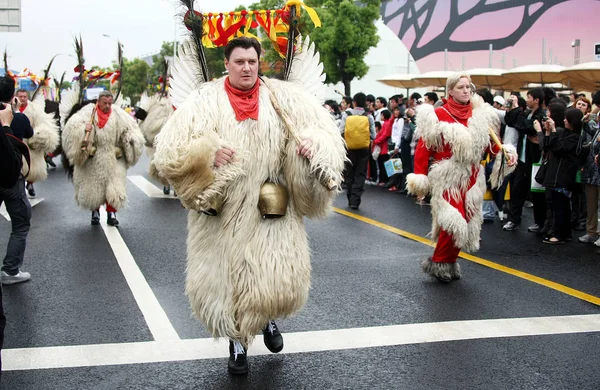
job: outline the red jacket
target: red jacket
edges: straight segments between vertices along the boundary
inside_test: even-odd
[[[381,131],[377,135],[374,141],[373,140],[374,145],[380,146],[381,150],[380,155],[384,155],[389,153],[388,148],[388,141],[391,136],[393,124],[393,120],[391,119],[383,122]]]

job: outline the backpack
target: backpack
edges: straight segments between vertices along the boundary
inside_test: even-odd
[[[344,138],[346,142],[347,148],[348,150],[369,149],[371,139],[370,134],[370,125],[368,117],[369,114],[366,112],[360,115],[353,115],[349,114],[346,119],[344,134]]]

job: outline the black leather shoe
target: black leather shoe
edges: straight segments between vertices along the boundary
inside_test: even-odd
[[[235,375],[245,375],[248,373],[247,352],[246,348],[240,347],[243,349],[237,351],[235,350],[233,341],[229,341],[229,348],[230,356],[228,362],[228,373]],[[238,344],[238,349],[240,346]]]
[[[281,351],[284,347],[283,338],[274,321],[270,321],[267,325],[263,330],[264,342],[265,346],[273,353],[277,353]]]
[[[100,223],[100,218],[99,211],[92,211],[92,215],[91,222],[92,225],[99,225]]]
[[[27,189],[29,196],[34,197],[36,196],[35,190],[33,185],[34,184],[30,183],[28,184],[27,185]]]
[[[107,218],[107,224],[111,226],[117,226],[119,225],[119,221],[116,218],[116,214],[113,212],[109,212]]]

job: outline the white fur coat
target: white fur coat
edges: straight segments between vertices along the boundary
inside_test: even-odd
[[[27,116],[34,131],[33,137],[24,140],[30,151],[31,166],[29,168],[29,174],[26,181],[33,182],[44,181],[47,177],[47,169],[44,155],[54,151],[60,142],[58,126],[54,118],[54,114],[45,113],[44,108],[44,99],[33,102],[29,102],[23,113]]]
[[[311,270],[309,248],[303,217],[323,217],[329,211],[334,194],[323,187],[314,177],[315,170],[322,169],[330,179],[339,184],[346,154],[343,141],[331,117],[316,98],[293,84],[272,79],[272,88],[283,111],[290,116],[301,138],[312,139],[312,158],[307,160],[295,154],[296,142],[287,139],[286,131],[271,104],[266,86],[260,84],[259,121],[249,119],[238,123],[225,91],[223,78],[214,82],[206,83],[178,108],[157,137],[154,161],[159,172],[171,182],[182,202],[189,210],[188,223],[186,291],[194,313],[215,337],[227,337],[247,344],[266,324],[268,320],[290,315],[302,308],[308,297]],[[262,218],[258,206],[260,187],[268,180],[286,185],[291,196],[284,218],[266,220]],[[218,169],[214,168],[215,152],[224,145],[236,150],[234,161]],[[223,194],[225,203],[222,213],[214,217],[199,212],[218,194]]]
[[[459,123],[447,123],[439,120],[433,106],[425,104],[418,109],[416,136],[422,139],[428,151],[440,151],[449,146],[453,155],[448,159],[433,162],[427,175],[421,174],[409,174],[406,179],[409,193],[421,195],[431,193],[432,233],[433,239],[437,240],[441,228],[451,234],[456,247],[469,251],[478,251],[481,226],[483,221],[482,212],[482,202],[486,189],[485,174],[481,164],[483,153],[491,144],[489,129],[499,130],[499,119],[494,110],[476,94],[472,98],[473,112],[467,127]],[[492,183],[493,187],[499,187],[505,176],[514,171],[514,167],[509,167],[505,164],[500,164],[500,159],[505,157],[500,152],[496,157]],[[455,199],[462,199],[464,191],[465,210],[469,223],[444,197],[445,192]],[[468,189],[474,170],[477,177],[475,185]],[[515,149],[510,145],[504,145],[507,152],[514,153]],[[504,170],[498,171],[502,165]]]
[[[149,175],[164,185],[169,185],[168,181],[159,175],[154,164],[153,159],[155,152],[154,141],[156,136],[173,113],[173,108],[169,99],[158,94],[151,96],[143,95],[140,104],[140,108],[144,109],[147,113],[147,117],[139,123],[140,128],[144,136],[146,143],[146,152],[150,158]]]
[[[126,200],[126,174],[128,168],[136,164],[141,155],[144,143],[143,135],[132,117],[116,105],[112,106],[112,112],[104,128],[100,129],[95,127],[90,136],[90,140],[97,149],[94,156],[90,157],[88,152],[81,151],[81,144],[85,136],[85,125],[90,122],[94,104],[88,104],[70,118],[64,127],[62,135],[62,144],[70,163],[75,166],[73,180],[75,188],[75,196],[77,204],[83,208],[94,210],[107,202],[117,209],[123,208]],[[121,158],[116,157],[117,147],[123,153]]]

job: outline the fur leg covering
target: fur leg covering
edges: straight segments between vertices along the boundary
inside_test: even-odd
[[[423,272],[433,277],[445,279],[459,280],[462,276],[460,266],[457,262],[452,263],[448,263],[432,262],[431,258],[428,258],[422,262],[421,265]]]

